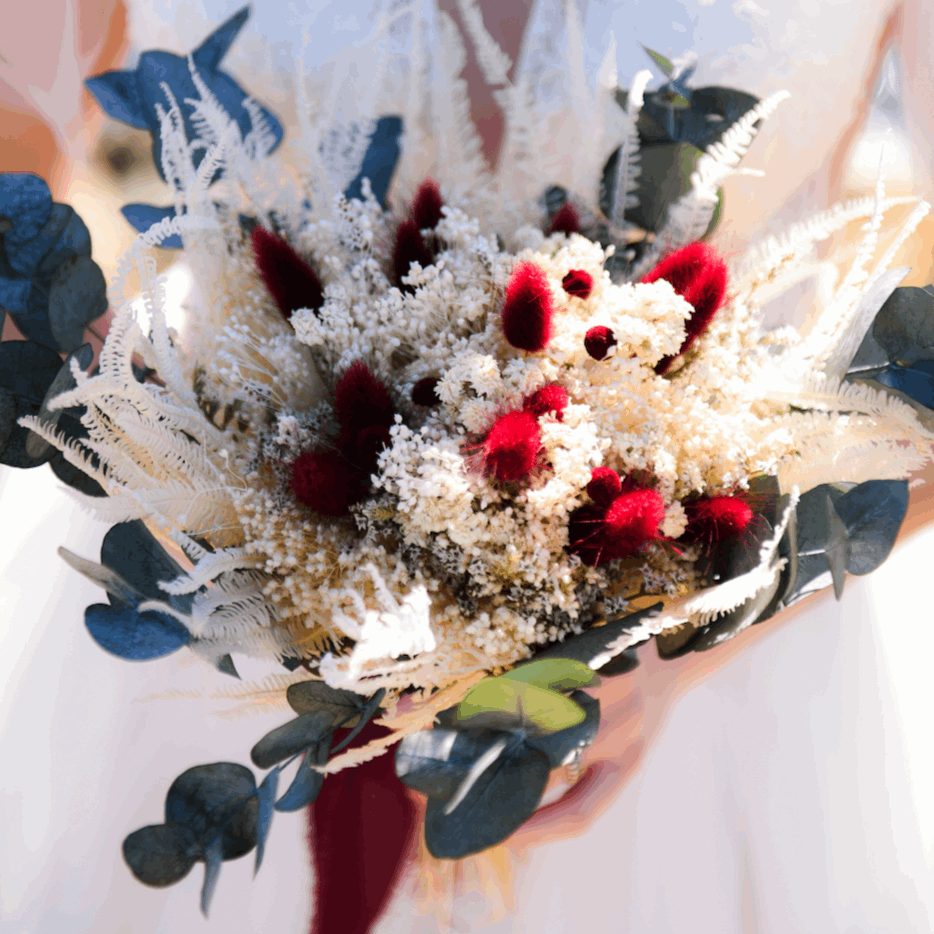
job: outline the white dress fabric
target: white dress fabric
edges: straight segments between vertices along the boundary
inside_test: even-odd
[[[517,871],[517,913],[491,926],[483,921],[483,892],[464,895],[456,909],[456,929],[490,934],[606,932],[724,934],[934,932],[934,760],[927,722],[934,700],[928,660],[934,649],[927,585],[934,529],[901,544],[885,566],[869,579],[849,579],[842,603],[824,596],[791,624],[771,621],[772,633],[676,702],[638,772],[599,821],[581,836],[534,849]],[[217,717],[212,702],[145,698],[171,690],[209,692],[232,683],[183,654],[139,665],[109,657],[92,642],[82,624],[83,607],[106,598],[55,555],[57,545],[94,559],[106,528],[75,507],[47,469],[0,473],[0,514],[6,534],[0,544],[0,683],[4,684],[0,728],[0,934],[137,934],[303,932],[308,929],[312,883],[301,815],[277,815],[262,870],[252,879],[252,857],[224,865],[208,921],[197,916],[201,868],[170,890],[149,889],[134,881],[119,852],[123,837],[144,824],[161,822],[164,793],[173,777],[194,764],[223,760],[246,762],[252,742],[288,715],[274,709],[248,720]],[[622,54],[635,55],[634,39],[674,53],[693,46],[703,55],[698,79],[753,89],[787,85],[807,102],[803,110],[787,104],[748,163],[769,168],[769,179],[743,180],[727,209],[733,234],[765,219],[826,207],[827,182],[808,180],[850,117],[887,6],[882,3],[787,3],[780,19],[750,0],[636,5],[589,0],[586,31],[592,48],[600,48],[607,24],[615,25]],[[238,5],[217,0],[203,4],[130,4],[133,47],[187,48]],[[371,3],[347,1],[314,6],[316,34],[352,41],[366,32]],[[249,30],[264,29],[271,42],[265,63],[274,71],[293,31],[283,4],[261,5]],[[411,899],[401,894],[377,929],[378,934],[416,934],[438,930],[434,920],[414,917]],[[622,79],[645,65],[620,60]],[[255,75],[261,67],[242,53],[241,66]]]

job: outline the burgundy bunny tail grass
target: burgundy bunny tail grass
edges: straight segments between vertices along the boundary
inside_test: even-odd
[[[433,178],[426,178],[418,188],[412,208],[411,215],[419,230],[434,229],[442,216],[443,201],[438,184]]]
[[[310,806],[308,839],[314,874],[314,906],[310,934],[367,934],[388,905],[396,885],[400,881],[415,839],[418,826],[418,811],[395,774],[393,746],[389,752],[325,780],[317,800]],[[369,723],[352,745],[359,746],[389,734],[385,728]]]
[[[553,218],[550,225],[549,234],[562,233],[568,235],[579,232],[579,215],[575,208],[567,201]]]
[[[393,255],[393,263],[394,283],[401,291],[414,294],[415,290],[414,286],[402,282],[402,278],[409,275],[411,264],[417,262],[424,269],[434,263],[434,258],[428,246],[425,242],[416,221],[410,219],[402,222],[397,229]]]
[[[514,267],[507,289],[502,315],[502,325],[505,338],[515,348],[534,353],[543,350],[552,337],[554,305],[546,275],[540,267],[530,262],[519,262]]]
[[[679,354],[685,353],[707,329],[716,313],[723,304],[727,286],[727,266],[722,257],[709,245],[698,242],[686,246],[667,257],[642,279],[642,283],[650,283],[660,279],[670,282],[676,292],[694,307],[694,314],[685,322],[686,336],[679,350]],[[677,355],[662,359],[655,367],[657,374],[664,375]]]
[[[260,275],[283,316],[288,320],[297,309],[304,308],[319,309],[324,302],[323,288],[319,279],[314,271],[285,240],[257,225],[251,233],[251,245]]]

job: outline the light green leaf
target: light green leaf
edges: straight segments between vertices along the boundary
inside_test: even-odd
[[[503,676],[484,680],[471,689],[458,706],[457,721],[463,725],[476,727],[506,729],[527,723],[546,733],[565,729],[583,722],[586,715],[582,707],[567,697],[557,692]]]
[[[503,675],[506,678],[553,690],[569,690],[600,684],[600,679],[592,669],[581,661],[557,658],[547,658],[520,665]]]
[[[674,66],[671,61],[659,53],[643,45],[644,50],[666,76],[670,78],[673,74],[674,70]]]

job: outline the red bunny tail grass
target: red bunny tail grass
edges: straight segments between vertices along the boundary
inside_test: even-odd
[[[636,490],[620,493],[608,506],[587,504],[573,511],[569,519],[569,551],[578,555],[585,564],[596,567],[614,560],[630,557],[651,541],[659,538],[658,526],[664,517],[664,502],[655,490]],[[607,479],[606,475],[601,475],[600,481]]]
[[[417,810],[394,771],[394,746],[386,754],[327,778],[317,799],[309,808],[308,840],[314,873],[314,912],[309,934],[367,934],[388,905],[396,885],[400,880],[418,828]],[[359,746],[388,734],[387,729],[369,723],[352,745]]]
[[[567,201],[553,218],[550,225],[549,234],[562,233],[568,235],[579,232],[579,218],[578,213],[574,207]]]
[[[343,457],[335,452],[314,453],[305,451],[292,462],[290,484],[297,500],[320,514],[338,517],[346,515],[350,506],[363,497],[364,489]]]
[[[374,426],[380,426],[388,429],[393,425],[395,412],[392,401],[387,390],[362,361],[356,360],[338,381],[335,387],[335,412],[344,436],[348,436]]]
[[[411,393],[411,399],[413,404],[424,407],[432,407],[438,405],[441,400],[437,393],[437,387],[440,381],[438,377],[425,377],[414,384]]]
[[[719,496],[702,497],[684,505],[688,523],[682,540],[688,542],[701,542],[714,545],[745,532],[753,520],[755,515],[743,496],[719,495]]]
[[[417,222],[413,220],[406,220],[401,223],[397,229],[393,257],[394,284],[403,292],[414,293],[416,287],[402,283],[402,278],[409,274],[411,264],[417,262],[423,268],[432,265],[434,259],[432,254],[422,237]]]
[[[538,453],[542,446],[537,417],[531,412],[521,410],[507,413],[499,417],[482,442],[484,473],[502,482],[518,481],[528,475],[536,464]]]
[[[324,302],[323,287],[315,272],[285,240],[260,226],[255,226],[251,235],[251,244],[258,269],[265,285],[285,318],[289,319],[293,312],[301,308],[319,309]]]
[[[593,502],[601,506],[609,507],[621,492],[622,482],[617,472],[607,467],[597,467],[592,472],[592,476],[586,487],[587,493]]]
[[[727,267],[723,259],[712,247],[698,242],[686,246],[667,257],[642,279],[642,283],[650,283],[660,279],[670,282],[677,293],[694,307],[694,313],[685,323],[686,337],[679,350],[679,354],[685,353],[704,332],[723,303],[727,285]],[[656,366],[656,372],[662,375],[670,368],[675,356],[663,358]]]
[[[514,268],[507,289],[502,315],[503,331],[507,341],[515,348],[534,353],[543,350],[550,340],[553,332],[553,299],[545,274],[537,265],[527,262],[519,262]]]
[[[583,299],[587,299],[591,294],[593,287],[593,278],[589,273],[584,270],[570,270],[562,280],[562,285],[564,289],[569,295]]]
[[[411,211],[411,217],[419,230],[434,229],[441,218],[443,203],[438,184],[433,178],[426,178],[419,187]]]
[[[523,409],[539,418],[549,413],[553,413],[558,421],[563,420],[563,414],[569,402],[568,394],[565,388],[556,384],[547,384],[535,392],[524,401]]]
[[[587,353],[594,359],[598,361],[605,359],[611,348],[616,346],[618,342],[612,330],[605,326],[593,326],[586,332],[584,343]]]

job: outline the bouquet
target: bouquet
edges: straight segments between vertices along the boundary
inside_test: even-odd
[[[114,523],[96,562],[61,549],[62,557],[109,595],[84,613],[88,633],[111,654],[144,661],[186,648],[234,678],[236,652],[277,659],[285,667],[275,684],[297,716],[257,741],[250,756],[264,778],[234,761],[195,766],[176,778],[167,791],[165,821],[129,833],[123,856],[141,882],[169,886],[203,861],[205,913],[223,862],[255,850],[258,867],[274,814],[313,806],[318,828],[340,819],[320,802],[351,787],[354,770],[394,770],[402,825],[411,820],[403,785],[428,797],[423,839],[433,857],[455,860],[499,844],[535,812],[552,769],[576,767],[600,725],[599,703],[583,689],[638,664],[634,648],[652,638],[664,658],[712,647],[818,590],[875,569],[889,554],[908,505],[907,476],[932,460],[934,292],[897,287],[908,270],[888,267],[928,207],[921,202],[884,250],[879,249],[884,213],[906,200],[876,196],[833,208],[729,261],[705,241],[719,215],[720,189],[783,94],[762,101],[726,88],[691,88],[691,65],[649,52],[666,80],[651,92],[644,71],[622,92],[610,63],[591,87],[583,68],[574,3],[567,8],[567,100],[556,108],[529,78],[510,82],[511,63],[485,31],[476,4],[463,3],[464,21],[507,121],[498,167],[487,166],[470,122],[461,41],[450,19],[406,6],[383,21],[375,36],[372,80],[354,101],[336,76],[324,101],[299,100],[301,165],[276,161],[283,126],[220,67],[249,10],[224,23],[187,58],[147,51],[136,69],[92,78],[87,85],[110,116],[152,130],[154,159],[173,194],[172,206],[129,205],[123,212],[142,232],[106,290],[82,221],[34,176],[0,175],[4,254],[0,298],[27,339],[0,347],[0,445],[4,464],[27,468],[47,462],[97,514]],[[858,252],[809,332],[761,329],[760,304],[793,278],[819,242],[858,218],[869,219]],[[183,332],[174,332],[152,249],[181,247],[199,288]],[[96,367],[82,333],[109,303],[117,312]],[[401,69],[396,33],[404,25],[411,40]]]

